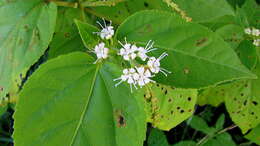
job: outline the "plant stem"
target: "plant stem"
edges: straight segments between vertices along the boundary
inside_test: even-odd
[[[233,129],[237,127],[237,125],[232,125],[226,128],[221,130],[214,135],[213,136],[207,135],[200,140],[196,145],[200,145],[203,144],[211,138],[223,133]]]

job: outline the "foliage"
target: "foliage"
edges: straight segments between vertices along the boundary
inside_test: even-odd
[[[65,0],[0,0],[0,145],[31,146],[35,145],[46,146],[62,145],[89,146],[162,146],[173,145],[180,146],[197,145],[210,146],[227,145],[231,146],[246,142],[259,144],[260,128],[260,28],[260,11],[259,2],[254,0],[192,0],[188,1],[180,0]],[[212,110],[206,111],[208,106],[212,106],[220,110],[216,116]],[[172,130],[179,130],[174,135],[178,140],[171,143]],[[238,138],[232,135],[230,131],[235,128],[239,131]],[[178,132],[183,133],[179,139]]]

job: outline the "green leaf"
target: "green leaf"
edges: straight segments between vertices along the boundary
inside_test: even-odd
[[[94,26],[91,25],[87,23],[82,22],[78,20],[75,20],[75,22],[78,28],[78,30],[85,46],[86,47],[89,49],[92,49],[97,43],[99,39],[97,34],[92,33],[95,32],[99,32],[99,29]]]
[[[125,83],[115,88],[113,79],[118,77],[121,73],[121,68],[113,63],[93,64],[94,59],[85,53],[75,52],[55,58],[42,65],[29,79],[21,92],[14,117],[15,121],[14,127],[15,131],[13,136],[15,145],[19,146],[40,145],[49,146],[58,145],[67,146],[71,145],[80,146],[116,146],[142,146],[145,138],[146,126],[144,106],[143,98],[138,97],[131,93],[129,87]]]
[[[94,7],[88,10],[91,12],[100,17],[103,17],[107,19],[108,20],[112,20],[113,22],[114,23],[119,24],[123,22],[127,17],[141,10],[153,9],[157,9],[164,10],[172,11],[172,9],[165,4],[162,0],[153,0],[149,1],[145,0],[126,0],[125,2],[119,3],[116,5],[112,7],[101,6],[99,7]]]
[[[221,115],[218,119],[215,126],[216,127],[216,131],[217,129],[218,131],[222,129],[223,129],[223,128],[225,121],[225,116],[226,115],[222,114]]]
[[[196,146],[196,142],[192,141],[182,141],[178,142],[179,143],[172,145],[175,146]]]
[[[202,132],[208,135],[213,135],[214,133],[215,131],[216,133],[216,129],[214,128],[209,127],[207,123],[202,118],[198,116],[193,116],[191,119],[190,124],[189,124],[192,128]]]
[[[219,106],[223,101],[224,103],[225,90],[226,88],[221,85],[213,87],[212,87],[205,89],[202,90],[199,94],[197,103],[202,106],[202,105],[209,104],[216,107]]]
[[[245,40],[241,42],[236,50],[237,53],[241,61],[247,68],[252,69],[254,68],[256,64],[258,59],[257,58],[256,48],[251,41],[247,40]]]
[[[241,41],[244,39],[244,29],[238,25],[233,24],[230,24],[226,25],[216,30],[216,34],[217,32],[225,41],[229,43],[232,48],[236,49]]]
[[[250,72],[247,68],[243,66],[232,48],[228,44],[224,42],[222,38],[201,25],[194,23],[188,23],[179,17],[173,14],[165,12],[153,11],[144,11],[137,13],[127,19],[117,30],[117,36],[118,40],[122,40],[126,37],[128,41],[142,45],[145,45],[149,40],[153,40],[155,43],[155,48],[161,48],[153,52],[153,55],[158,56],[165,51],[170,55],[161,61],[161,66],[166,69],[172,72],[167,78],[159,75],[155,80],[161,83],[182,88],[200,88],[226,81],[244,78],[256,78],[256,76]]]
[[[187,1],[183,0],[174,0],[174,2],[178,4],[180,8],[186,11],[187,15],[192,18],[193,21],[196,22],[202,22],[211,21],[222,16],[229,15],[235,15],[233,10],[231,6],[228,4],[226,0],[191,0]]]
[[[260,22],[259,24],[260,18],[260,7],[255,0],[246,0],[243,6],[241,7],[243,8],[238,8],[237,14],[238,13],[239,13],[238,16],[240,16],[240,20],[244,21],[243,26],[253,26],[257,28],[259,28],[260,26]]]
[[[50,45],[50,50],[48,54],[48,58],[51,59],[63,54],[67,54],[71,52],[78,51],[85,51],[87,50],[83,43],[82,42],[76,26],[74,22],[74,18],[79,19],[81,18],[81,13],[80,9],[68,8],[60,8],[58,11],[58,15],[56,24],[55,33],[55,34],[52,41]]]
[[[234,123],[238,125],[242,131],[242,133],[246,133],[249,129],[256,127],[260,122],[260,104],[259,106],[260,101],[259,94],[255,93],[260,91],[254,91],[255,89],[259,90],[259,82],[258,84],[254,84],[255,81],[249,82],[251,81],[240,81],[242,82],[237,82],[230,85],[228,90],[227,95],[225,98],[225,103],[227,110],[229,113]]]
[[[157,84],[146,90],[146,92],[144,96],[146,100],[147,114],[148,114],[147,118],[148,122],[152,123],[154,127],[164,130],[169,130],[173,128],[185,120],[193,114],[195,103],[196,105],[197,94],[197,90],[193,89],[179,89],[175,88],[175,89],[170,87]]]
[[[260,145],[260,123],[258,126],[253,129],[251,129],[253,130],[249,132],[251,133],[248,133],[245,137],[251,141],[259,145]]]
[[[7,107],[9,106],[5,105],[0,105],[0,117],[7,111]]]
[[[163,133],[164,132],[157,129],[153,128],[151,131],[151,132],[148,139],[148,146],[167,146],[169,145],[167,141],[166,135]]]
[[[21,83],[20,77],[23,77],[28,68],[37,61],[47,48],[53,34],[55,25],[56,15],[57,9],[55,4],[51,3],[46,3],[42,0],[27,0],[26,2],[22,0],[14,0],[10,1],[2,1],[0,8],[0,25],[0,65],[0,88],[3,88],[3,91],[0,91],[0,98],[4,97],[8,92],[13,92],[10,94],[14,94],[18,91],[18,87]]]
[[[205,146],[236,146],[236,144],[233,140],[230,134],[226,132],[224,133],[223,133],[219,135],[215,136],[217,137],[212,138],[209,140],[204,144],[202,145]]]

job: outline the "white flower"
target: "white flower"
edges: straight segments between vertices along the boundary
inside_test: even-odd
[[[124,56],[123,57],[123,59],[129,61],[130,59],[133,60],[137,57],[137,52],[135,52],[139,49],[134,45],[132,45],[128,43],[127,42],[125,37],[125,44],[123,44],[119,41],[118,41],[121,45],[122,47],[119,52],[118,55]]]
[[[258,47],[259,45],[260,47],[260,39],[257,39],[253,41],[253,44]]]
[[[94,51],[91,51],[96,54],[97,58],[97,60],[93,63],[95,64],[98,60],[102,59],[106,59],[108,56],[109,49],[105,47],[105,43],[102,42],[100,43],[99,44],[95,46]]]
[[[121,84],[121,83],[125,81],[130,85],[131,91],[132,93],[132,86],[133,84],[136,89],[137,89],[136,85],[136,81],[139,77],[139,75],[137,74],[135,69],[133,68],[129,68],[131,69],[125,69],[124,68],[123,73],[119,78],[113,80],[115,81],[120,80],[116,85],[115,83],[115,87],[116,87]]]
[[[156,59],[155,57],[150,57],[147,63],[147,64],[149,68],[152,73],[157,73],[162,72],[166,77],[167,75],[167,73],[171,73],[171,72],[165,69],[160,67],[160,61],[165,57],[169,55],[167,53],[163,53],[160,57]]]
[[[252,33],[253,36],[259,36],[260,34],[260,30],[258,29],[253,28],[251,33]]]
[[[251,30],[250,28],[247,28],[244,30],[246,34],[250,35],[252,31]]]
[[[112,21],[110,21],[110,23],[107,27],[105,20],[103,19],[104,26],[98,21],[97,20],[97,24],[99,24],[102,29],[100,32],[93,32],[99,35],[102,39],[108,39],[112,38],[112,37],[114,34],[114,29],[112,25]]]
[[[151,82],[156,82],[152,80],[149,78],[153,77],[150,71],[148,70],[150,69],[146,69],[143,67],[136,67],[137,73],[138,73],[138,77],[136,81],[137,81],[138,85],[142,88],[142,86],[143,86]]]
[[[153,42],[150,40],[149,40],[145,48],[141,47],[138,48],[138,54],[137,52],[138,57],[139,57],[144,61],[148,58],[147,53],[153,51],[157,49],[158,48],[153,48],[153,46],[154,42]]]

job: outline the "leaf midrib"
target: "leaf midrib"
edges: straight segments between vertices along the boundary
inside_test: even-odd
[[[78,123],[74,133],[71,141],[70,146],[72,146],[74,143],[80,127],[82,123],[83,119],[85,116],[86,112],[88,108],[89,102],[89,100],[92,94],[94,87],[97,75],[101,65],[99,64],[98,64],[96,69],[95,72],[92,82],[89,94],[87,98],[87,100],[85,106],[81,115]]]

